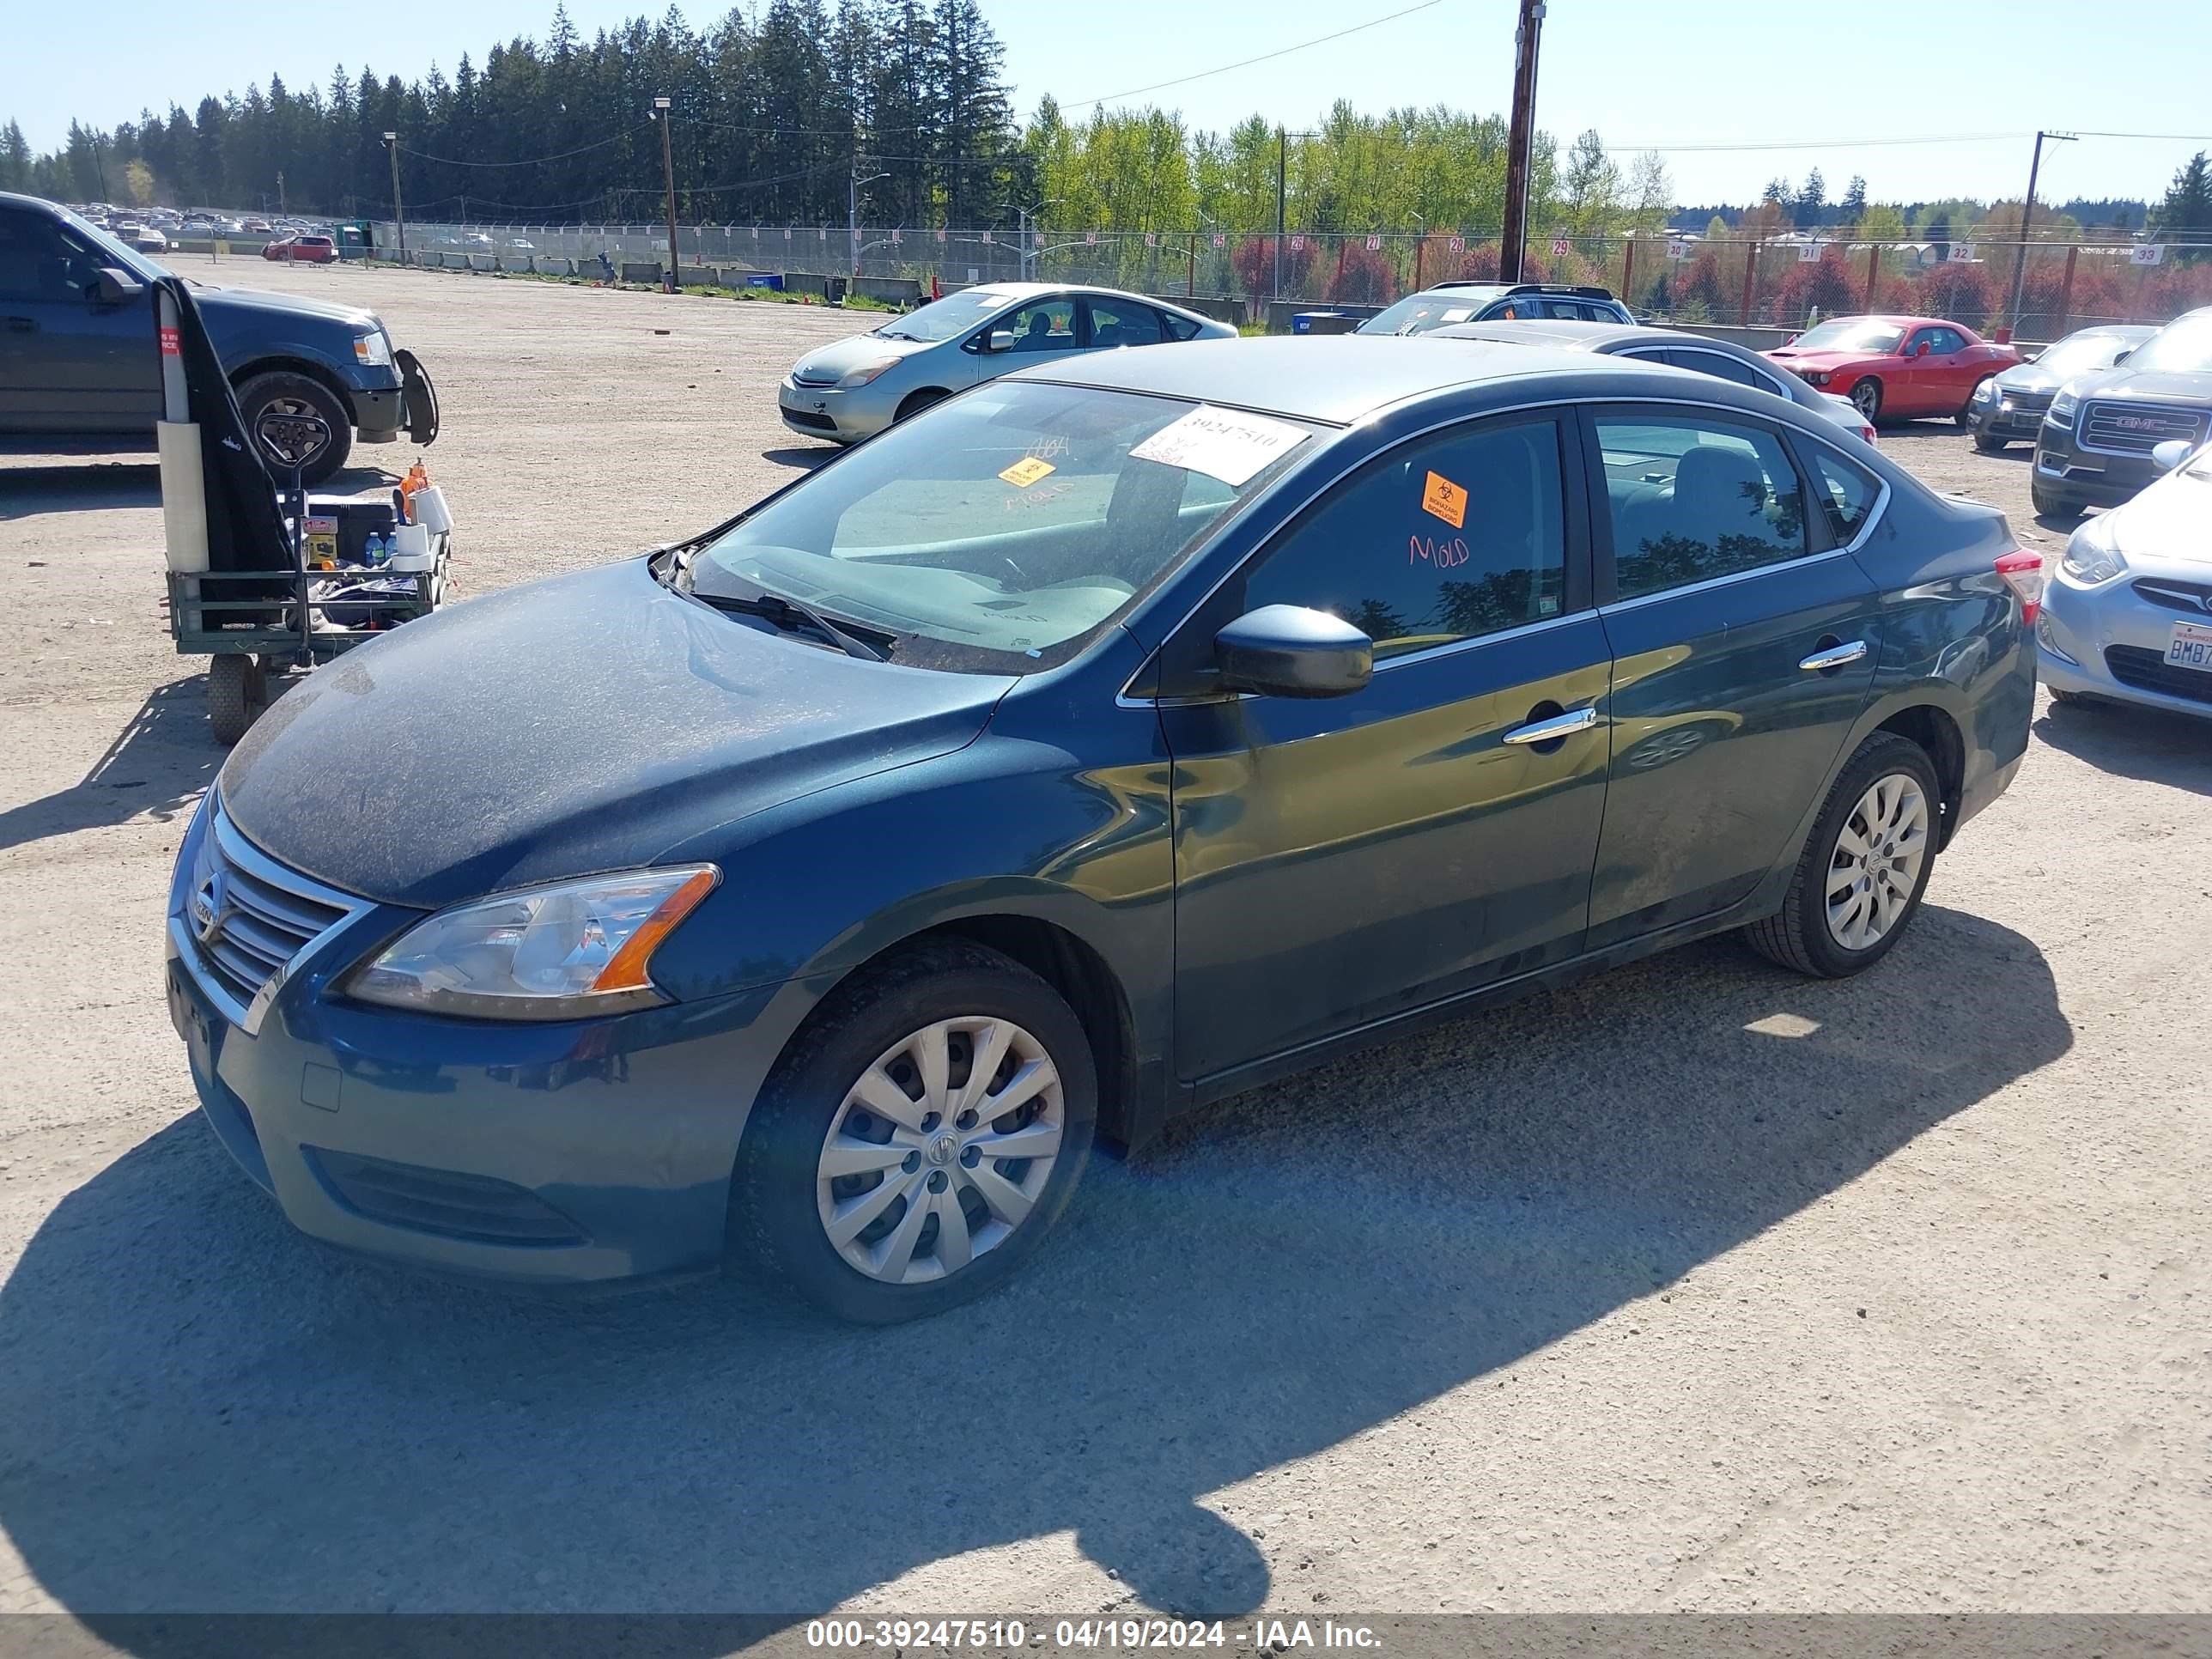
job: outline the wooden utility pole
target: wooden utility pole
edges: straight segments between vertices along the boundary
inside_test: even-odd
[[[670,129],[672,119],[672,99],[657,95],[654,100],[655,112],[661,128],[669,240],[669,265],[664,278],[664,290],[672,294],[678,290],[678,258],[676,200],[672,167],[672,147]]]
[[[2027,193],[2024,200],[2019,247],[2016,257],[2008,316],[2007,337],[2017,329],[2022,299],[2027,247],[2039,169],[2040,150],[2045,140],[2072,141],[2072,135],[2039,131],[2036,133]]]
[[[1520,0],[1512,108],[1509,139],[1499,266],[1500,280],[1515,283],[1522,280],[1534,131],[1534,112],[1540,29],[1546,13],[1546,0]]]
[[[402,203],[396,131],[383,132],[382,138],[390,159],[392,198],[398,235],[398,248],[400,262],[404,266],[407,258],[404,229],[404,207]]]

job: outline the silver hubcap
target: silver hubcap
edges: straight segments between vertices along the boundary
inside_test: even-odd
[[[1872,384],[1864,382],[1854,388],[1852,398],[1854,404],[1867,418],[1871,420],[1879,401],[1879,392]]]
[[[826,1235],[846,1262],[871,1279],[890,1284],[915,1284],[945,1278],[1008,1239],[1029,1217],[1049,1178],[1063,1139],[1065,1105],[1060,1080],[1048,1054],[1036,1037],[1010,1021],[979,1015],[940,1021],[912,1033],[880,1056],[849,1089],[829,1130],[817,1166],[817,1208]]]
[[[1826,895],[1826,922],[1832,939],[1846,950],[1864,951],[1881,940],[1897,926],[1917,886],[1929,848],[1929,811],[1918,782],[1907,774],[1891,774],[1878,779],[1862,796],[1840,831],[1832,854]]]

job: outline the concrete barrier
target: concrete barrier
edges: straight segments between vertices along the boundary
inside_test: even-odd
[[[827,301],[830,283],[826,276],[814,273],[786,271],[783,275],[783,289],[787,293],[807,295]]]
[[[517,252],[502,252],[498,258],[498,268],[509,272],[529,273],[534,270],[533,258],[530,254]]]
[[[636,261],[624,259],[617,263],[619,279],[625,283],[647,283],[658,286],[662,283],[662,267],[659,260]]]
[[[482,272],[489,272],[498,268],[499,262],[498,256],[491,253],[471,253],[466,256],[468,267],[473,270]]]
[[[464,252],[446,251],[440,252],[439,260],[441,268],[452,270],[466,270],[470,268],[470,256]]]
[[[719,273],[715,268],[703,265],[679,264],[677,268],[678,285],[684,287],[719,285]]]
[[[860,276],[852,280],[851,290],[855,295],[878,302],[910,307],[921,303],[921,289],[919,281],[913,279]]]
[[[539,255],[536,261],[538,271],[541,274],[565,276],[575,275],[576,261],[568,257]]]

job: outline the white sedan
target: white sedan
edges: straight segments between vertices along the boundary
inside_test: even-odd
[[[2175,440],[2152,452],[2166,474],[2122,506],[2092,516],[2075,531],[2042,603],[2037,626],[2039,676],[2060,702],[2106,698],[2212,720],[2212,444],[2194,451]]]

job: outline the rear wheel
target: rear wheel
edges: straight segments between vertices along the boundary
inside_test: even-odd
[[[258,660],[243,654],[222,654],[210,659],[208,672],[207,703],[211,728],[217,740],[228,747],[241,740],[259,713],[264,699],[266,682]]]
[[[1864,419],[1871,425],[1876,422],[1882,405],[1883,390],[1878,380],[1869,376],[1861,380],[1853,386],[1848,395]]]
[[[1940,826],[1940,786],[1933,763],[1921,746],[1895,733],[1878,732],[1859,747],[1840,775],[1805,846],[1781,910],[1745,930],[1750,944],[1768,958],[1809,975],[1836,978],[1862,972],[1893,949],[1916,913],[1929,875]]]
[[[891,1323],[940,1312],[991,1291],[1013,1274],[1042,1243],[1079,1182],[1092,1144],[1097,1104],[1093,1057],[1079,1020],[1051,986],[1005,955],[964,941],[945,941],[909,951],[869,969],[835,994],[779,1063],[752,1115],[734,1176],[729,1229],[774,1277],[826,1311],[861,1323]]]

